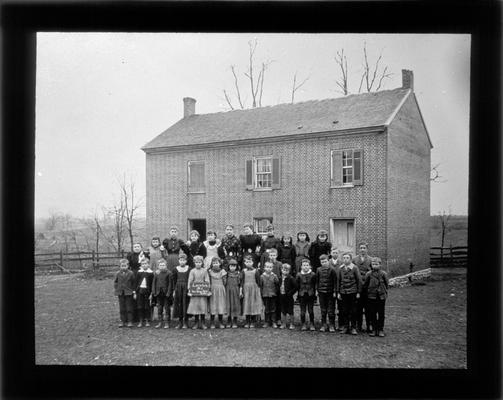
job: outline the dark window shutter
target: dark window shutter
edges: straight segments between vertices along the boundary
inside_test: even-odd
[[[354,150],[353,153],[353,184],[356,185],[362,185],[363,177],[363,151],[361,150]]]
[[[332,163],[331,182],[331,186],[334,187],[341,186],[343,185],[342,170],[342,153],[344,153],[340,150],[333,150],[332,153]]]
[[[273,158],[272,161],[272,189],[279,189],[281,186],[281,159],[279,158]]]
[[[246,189],[248,190],[252,190],[253,188],[253,160],[246,160]]]

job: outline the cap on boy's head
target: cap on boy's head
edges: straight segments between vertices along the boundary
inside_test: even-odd
[[[198,231],[197,230],[194,230],[190,231],[189,237],[193,235],[197,235],[195,236],[200,237],[200,235]]]
[[[249,223],[245,224],[244,223],[243,228],[247,228],[248,226],[252,231],[253,229],[253,225],[251,224],[247,224]]]
[[[352,254],[351,252],[347,252],[347,251],[343,253],[342,256],[349,255],[351,258]]]
[[[323,255],[320,255],[319,259],[322,260],[328,260],[328,256],[325,254],[321,254]]]
[[[187,255],[183,253],[181,253],[178,258],[181,259],[185,259],[185,260],[187,259]]]
[[[368,249],[368,243],[364,241],[363,241],[359,243],[358,246],[359,247],[363,245],[367,247]]]
[[[318,236],[319,236],[323,235],[328,236],[328,232],[326,230],[322,229],[320,231],[319,229]]]
[[[228,265],[236,265],[238,264],[236,260],[235,259],[231,259],[228,261]]]

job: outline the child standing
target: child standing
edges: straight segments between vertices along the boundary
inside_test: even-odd
[[[195,323],[192,329],[207,329],[205,323],[205,316],[208,306],[207,296],[196,296],[189,294],[190,298],[190,303],[187,312],[195,317]],[[202,256],[194,256],[194,268],[189,272],[188,285],[190,287],[195,283],[209,283],[210,279],[207,270],[203,268],[204,260]]]
[[[203,242],[206,249],[206,256],[204,260],[204,268],[208,270],[211,268],[212,261],[214,257],[219,257],[219,254],[222,250],[219,251],[220,242],[217,238],[217,235],[215,231],[209,230],[207,233],[207,240]]]
[[[141,262],[145,255],[142,249],[142,245],[139,243],[134,243],[133,246],[133,251],[128,253],[126,257],[128,261],[129,265],[129,267],[133,273],[135,276],[140,268]]]
[[[191,262],[189,262],[189,266],[190,268],[194,268],[194,260],[193,262],[194,257],[198,255],[199,256],[206,257],[206,248],[200,240],[200,235],[198,231],[196,230],[192,230],[189,235],[190,241],[188,244],[189,252],[191,256]]]
[[[187,311],[189,301],[188,290],[188,283],[189,267],[187,264],[187,256],[184,254],[179,254],[179,265],[175,267],[172,277],[175,294],[174,295],[174,304],[173,317],[179,319],[179,324],[174,328],[179,329],[187,329],[188,318]]]
[[[309,254],[313,271],[316,273],[316,271],[320,266],[320,255],[329,255],[331,250],[332,245],[328,240],[328,231],[321,229],[318,233],[316,240],[312,243],[309,250]]]
[[[356,301],[360,295],[362,283],[358,268],[351,262],[351,254],[347,252],[343,254],[343,264],[339,270],[339,274],[337,278],[337,297],[341,302],[344,325],[339,333],[350,333],[356,336]]]
[[[267,258],[266,251],[270,249],[276,249],[279,253],[279,249],[281,244],[281,240],[274,235],[274,227],[271,223],[266,228],[266,237],[262,240],[261,245],[261,252],[260,265],[263,271],[264,264]],[[279,274],[276,275],[279,277]]]
[[[279,290],[280,309],[282,318],[280,328],[283,329],[289,327],[292,331],[294,328],[294,312],[293,314],[294,302],[293,295],[297,290],[297,286],[296,279],[290,275],[291,267],[290,265],[286,263],[282,265],[282,269],[280,285]],[[288,316],[289,321],[286,320]]]
[[[334,268],[330,266],[327,254],[323,254],[319,258],[321,264],[316,273],[316,286],[319,299],[321,314],[321,323],[320,332],[325,332],[327,329],[326,321],[328,312],[329,324],[328,330],[335,333],[335,293],[334,291],[337,285],[337,277]]]
[[[154,274],[152,289],[152,297],[156,299],[156,303],[158,312],[158,323],[154,328],[161,328],[164,320],[164,311],[166,316],[166,320],[164,328],[169,328],[169,324],[171,319],[171,305],[173,301],[173,286],[172,273],[167,268],[166,260],[162,259],[158,263],[158,270]]]
[[[385,305],[389,285],[387,275],[385,272],[380,269],[381,259],[377,257],[371,257],[371,271],[367,272],[365,277],[364,286],[367,290],[370,321],[374,330],[368,334],[371,336],[385,337],[384,336]]]
[[[136,276],[136,284],[135,291],[137,299],[138,319],[139,321],[137,326],[141,327],[144,320],[145,322],[145,326],[149,328],[151,318],[150,295],[151,295],[153,278],[153,272],[150,268],[149,261],[147,258],[143,258],[140,267]]]
[[[369,311],[367,305],[367,297],[366,290],[362,288],[362,292],[357,302],[356,316],[357,326],[357,330],[361,332],[363,327],[363,315],[365,315],[366,330],[369,334],[371,331],[371,327]],[[362,280],[371,269],[371,257],[368,256],[368,244],[365,242],[360,242],[359,245],[359,254],[353,258],[353,263],[359,270]]]
[[[150,267],[154,273],[157,271],[158,267],[158,262],[162,259],[163,259],[164,252],[160,249],[161,242],[159,237],[153,237],[151,241],[151,244],[146,252],[144,252],[147,257],[149,257],[150,263]]]
[[[262,310],[262,303],[260,289],[260,278],[259,271],[254,268],[254,261],[250,254],[245,255],[243,260],[245,268],[241,273],[243,285],[243,313],[246,319],[244,328],[255,328],[254,323],[257,316],[261,314]]]
[[[339,268],[343,263],[339,256],[339,251],[337,246],[333,246],[331,250],[330,258],[329,259],[330,265],[335,271],[337,276],[339,276]],[[344,324],[341,310],[342,308],[341,301],[336,297],[335,302],[336,306],[337,324],[338,325],[336,330],[341,330],[341,328]],[[337,288],[338,287],[334,288],[334,292],[337,292]]]
[[[133,327],[133,296],[135,288],[134,276],[132,271],[128,269],[129,265],[127,259],[121,259],[119,263],[120,265],[120,269],[116,274],[114,280],[114,287],[115,295],[118,296],[120,316],[121,321],[118,327],[124,327],[126,323],[128,327]]]
[[[273,263],[272,271],[278,278],[281,276],[282,266],[283,264],[277,260],[278,256],[278,250],[275,248],[269,248],[265,254],[269,254],[269,260]],[[281,309],[280,300],[279,296],[276,296],[276,301],[275,312],[273,316],[272,316],[277,325],[281,324]]]
[[[304,259],[302,262],[300,271],[297,275],[298,298],[301,312],[301,321],[302,325],[301,330],[304,331],[308,329],[312,331],[315,331],[314,318],[314,302],[316,283],[316,275],[312,272],[309,259]],[[309,327],[306,326],[306,307],[308,310],[310,322]]]
[[[306,231],[301,230],[297,234],[297,241],[295,244],[295,248],[296,258],[295,265],[296,273],[300,272],[301,266],[304,259],[309,259],[310,240],[309,236]]]
[[[222,269],[222,261],[219,257],[214,257],[211,263],[211,267],[209,274],[211,285],[211,295],[209,300],[210,312],[210,329],[215,329],[215,316],[218,315],[218,328],[225,328],[223,321],[223,316],[226,312],[226,293],[225,288],[227,272]]]
[[[277,328],[276,319],[272,320],[275,316],[276,308],[277,295],[279,279],[277,275],[272,272],[273,268],[273,263],[270,261],[266,261],[264,267],[264,271],[260,279],[260,286],[261,292],[264,308],[264,317],[265,321],[263,327],[273,326],[273,328]]]
[[[234,259],[230,259],[228,265],[229,270],[227,274],[226,287],[226,302],[228,318],[228,323],[227,327],[238,328],[237,319],[241,312],[241,304],[240,300],[242,296],[241,276],[239,271],[237,270],[237,266],[238,262]]]
[[[291,266],[291,270],[290,274],[295,277],[296,275],[295,262],[296,256],[295,249],[293,244],[292,237],[290,233],[285,233],[281,238],[281,243],[279,247],[279,255],[280,253],[279,261],[283,264],[288,264]]]

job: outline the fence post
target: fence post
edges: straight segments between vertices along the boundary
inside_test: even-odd
[[[63,266],[63,251],[61,248],[60,253],[60,265]]]
[[[124,258],[124,250],[121,250],[121,258]]]
[[[454,262],[453,260],[453,256],[452,243],[450,245],[450,264],[452,268]]]

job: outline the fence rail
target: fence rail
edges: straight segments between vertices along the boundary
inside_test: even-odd
[[[468,246],[457,246],[453,247],[430,247],[430,266],[433,268],[448,267],[452,268],[457,267],[466,267],[468,258]]]
[[[64,273],[81,272],[87,269],[117,267],[119,259],[124,258],[126,253],[123,249],[120,253],[116,252],[102,252],[88,251],[68,252],[36,253],[34,259],[35,272],[48,273]]]

